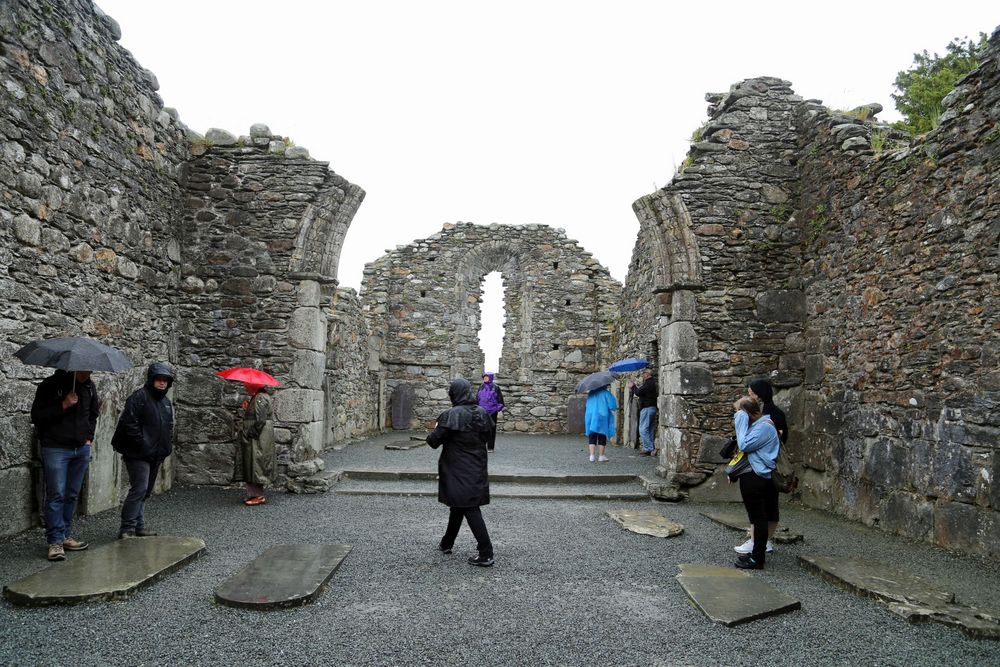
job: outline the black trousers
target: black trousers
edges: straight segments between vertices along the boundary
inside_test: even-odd
[[[452,548],[464,518],[467,522],[477,542],[477,548],[480,556],[492,558],[494,554],[489,535],[479,507],[462,508],[452,507],[450,511],[449,520],[446,532],[440,543],[443,548]]]
[[[741,495],[752,527],[754,544],[752,555],[753,561],[763,564],[765,560],[768,526],[768,522],[778,522],[778,492],[771,479],[760,477],[751,470],[739,477]]]
[[[499,413],[490,413],[491,421],[491,427],[487,435],[486,444],[488,450],[493,451],[495,447],[497,428],[497,422]]]

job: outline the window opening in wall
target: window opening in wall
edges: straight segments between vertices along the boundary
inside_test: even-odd
[[[559,344],[553,344],[552,347],[553,350],[559,350]]]
[[[557,262],[553,262],[553,268],[554,270],[558,270],[559,266],[559,263]]]
[[[495,271],[486,275],[482,281],[482,297],[480,309],[480,320],[479,343],[484,355],[484,371],[497,372],[499,368],[499,364],[505,331],[504,292],[502,278],[500,272]]]
[[[572,305],[571,304],[571,300],[570,299],[566,299],[565,301],[565,305],[568,306]]]
[[[426,297],[426,290],[421,290],[420,292],[420,296],[421,298]]]

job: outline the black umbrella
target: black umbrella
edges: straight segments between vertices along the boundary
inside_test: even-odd
[[[615,375],[608,371],[600,371],[591,374],[582,379],[576,386],[575,391],[579,393],[589,392],[609,385],[617,379]]]
[[[55,368],[70,371],[101,371],[120,372],[130,369],[133,365],[126,355],[118,350],[95,340],[83,337],[70,337],[66,338],[40,340],[29,343],[13,354],[25,364]]]

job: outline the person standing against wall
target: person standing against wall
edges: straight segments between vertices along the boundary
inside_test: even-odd
[[[604,387],[588,392],[585,410],[585,432],[588,437],[589,461],[606,462],[610,460],[605,454],[607,442],[615,436],[615,413],[617,409],[617,400],[605,385]],[[595,459],[595,448],[597,455]]]
[[[273,412],[272,401],[266,386],[245,382],[243,383],[249,399],[243,402],[244,414],[240,425],[238,439],[240,447],[234,473],[234,480],[246,482],[246,494],[244,504],[250,506],[264,504],[266,500],[264,489],[274,483],[277,469],[276,450],[273,429]]]
[[[121,453],[129,478],[130,488],[122,508],[118,539],[152,536],[158,534],[145,527],[144,508],[145,501],[151,497],[160,467],[172,450],[173,411],[171,400],[166,396],[174,381],[174,374],[168,363],[156,362],[148,367],[146,385],[129,395],[119,419],[112,442],[115,451]]]
[[[486,411],[478,405],[471,384],[460,376],[450,383],[448,394],[453,407],[439,415],[435,428],[425,439],[431,448],[442,447],[438,465],[439,473],[438,501],[450,508],[448,525],[439,545],[440,552],[451,554],[463,519],[467,522],[477,542],[478,555],[467,560],[474,566],[488,567],[494,564],[493,546],[481,512],[481,506],[489,504],[488,457],[484,445],[491,421]]]
[[[502,391],[495,381],[495,376],[493,372],[488,372],[483,375],[483,383],[478,391],[477,398],[478,405],[484,409],[490,417],[492,425],[486,439],[487,452],[493,452],[495,448],[498,414],[504,408]]]
[[[655,379],[651,370],[645,369],[642,375],[643,383],[637,388],[634,383],[630,384],[630,393],[639,399],[640,419],[639,428],[643,451],[639,455],[644,456],[652,456],[656,451],[654,447],[658,393]]]
[[[759,401],[746,395],[734,403],[734,425],[738,447],[746,456],[750,464],[749,469],[739,475],[740,492],[753,530],[753,544],[751,553],[739,556],[735,564],[738,569],[764,569],[769,522],[777,523],[779,519],[778,492],[771,478],[780,448],[778,432],[770,418],[762,414]]]
[[[65,561],[65,550],[77,551],[85,549],[90,545],[71,536],[73,518],[86,471],[89,464],[99,411],[99,402],[90,371],[73,371],[57,370],[38,386],[31,408],[31,421],[37,427],[45,484],[45,505],[43,509],[48,547],[47,558],[52,561]]]

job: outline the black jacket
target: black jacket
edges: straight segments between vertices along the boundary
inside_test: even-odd
[[[655,379],[651,377],[645,380],[639,387],[632,387],[631,394],[639,398],[639,406],[641,410],[648,407],[657,407],[658,392]]]
[[[38,430],[40,445],[47,447],[74,448],[94,439],[99,410],[99,401],[94,383],[89,379],[84,382],[76,382],[74,390],[74,374],[63,370],[56,370],[54,374],[46,379],[38,386],[31,409],[31,420]],[[78,402],[64,411],[62,407],[63,398],[72,391],[76,391]]]
[[[154,377],[163,376],[168,378],[168,391],[173,378],[169,368],[163,364],[154,364],[149,367],[146,385],[129,396],[118,422],[112,442],[114,449],[125,457],[153,462],[165,459],[172,451],[173,410],[170,399],[153,388]]]
[[[470,384],[465,379],[455,379],[448,390],[454,407],[439,416],[436,428],[425,438],[431,448],[443,446],[439,461],[439,486],[438,501],[450,507],[470,508],[489,504],[488,457],[485,445],[485,437],[492,423],[488,414],[478,406]]]

